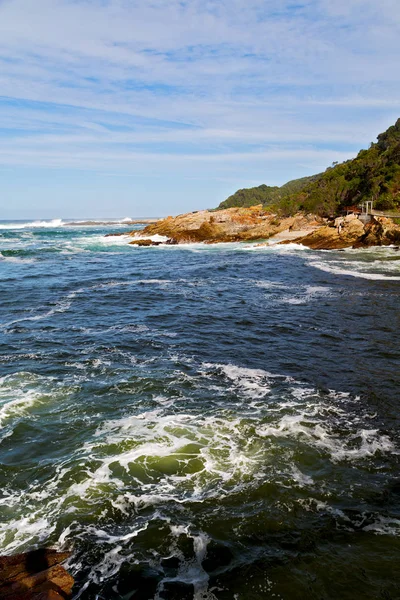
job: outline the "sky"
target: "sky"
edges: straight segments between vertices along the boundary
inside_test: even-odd
[[[215,206],[238,188],[265,184],[280,185],[289,180],[322,171],[333,162],[352,158],[400,116],[400,1],[394,0],[179,0],[0,0],[0,219],[162,216]]]

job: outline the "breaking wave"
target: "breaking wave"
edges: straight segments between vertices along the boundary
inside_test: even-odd
[[[254,244],[165,246],[171,250],[134,252],[130,236],[105,237],[108,229],[63,226],[1,231],[0,380],[0,550],[5,555],[44,545],[72,551],[68,566],[76,578],[76,596],[86,600],[130,598],[215,600],[224,597],[255,598],[291,596],[353,599],[351,586],[332,589],[338,573],[349,581],[362,567],[369,576],[358,581],[367,600],[382,595],[381,582],[370,569],[371,560],[382,572],[393,568],[400,538],[398,463],[399,449],[397,397],[399,353],[396,343],[397,287],[398,263],[395,249],[322,253],[294,246],[258,247]],[[343,276],[339,269],[387,278],[376,282]]]
[[[0,222],[0,229],[8,230],[7,229],[13,230],[37,228],[59,228],[63,226],[64,222],[60,219],[55,219],[51,220],[36,221],[26,222]]]

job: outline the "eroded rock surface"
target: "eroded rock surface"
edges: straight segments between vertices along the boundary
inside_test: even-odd
[[[139,233],[142,238],[158,235],[167,237],[179,243],[200,242],[214,243],[219,242],[246,241],[266,239],[280,232],[290,228],[300,230],[314,223],[321,224],[321,220],[317,221],[315,215],[297,215],[286,218],[279,218],[267,212],[260,205],[246,208],[232,208],[213,212],[205,210],[181,215],[174,217],[168,217],[148,226]],[[139,232],[133,231],[130,235],[137,237]]]
[[[295,239],[294,242],[304,245],[312,249],[341,249],[350,247],[357,248],[373,246],[392,245],[400,244],[400,227],[392,222],[392,220],[385,217],[373,217],[371,221],[365,225],[359,220],[350,215],[343,219],[341,226],[327,226],[321,227],[309,234]]]
[[[150,239],[137,239],[139,240],[135,240],[128,243],[131,245],[135,245],[145,247],[153,246],[157,246],[161,244],[163,242],[157,242]]]
[[[324,220],[311,214],[305,215],[300,213],[291,217],[281,218],[266,211],[260,205],[246,208],[233,208],[217,211],[199,211],[166,218],[149,225],[143,231],[133,231],[128,234],[135,239],[130,243],[140,246],[150,246],[162,243],[175,244],[201,242],[210,243],[267,240],[272,237],[281,235],[282,240],[278,243],[299,243],[313,249],[338,249],[400,244],[400,227],[389,218],[376,216],[366,226],[353,214],[335,219],[334,223],[328,226]],[[153,240],[155,236],[163,237],[164,241]],[[299,236],[293,236],[293,232],[298,232]]]
[[[70,598],[74,580],[61,564],[69,557],[69,553],[61,553],[54,550],[44,549],[16,555],[0,557],[0,599],[9,600],[65,600]]]
[[[396,225],[390,218],[382,217],[374,217],[372,221],[364,226],[364,234],[355,242],[354,247],[365,247],[377,245],[400,245],[400,226]]]

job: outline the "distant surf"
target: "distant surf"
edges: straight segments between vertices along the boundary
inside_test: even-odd
[[[159,219],[150,217],[137,217],[139,218],[123,217],[125,218],[103,219],[61,219],[61,218],[38,220],[0,220],[0,230],[13,230],[24,229],[74,227],[90,227],[115,226],[119,225],[130,226],[138,224],[147,224],[156,222]]]

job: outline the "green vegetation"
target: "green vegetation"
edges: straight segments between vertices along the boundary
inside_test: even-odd
[[[230,196],[218,206],[218,209],[225,209],[235,207],[245,207],[254,206],[260,204],[267,205],[276,199],[275,193],[280,189],[276,186],[273,187],[263,184],[257,187],[241,189]]]
[[[361,150],[356,158],[330,167],[322,174],[291,181],[280,187],[261,186],[245,190],[240,190],[219,205],[218,209],[236,206],[249,206],[262,203],[266,207],[282,215],[291,215],[299,211],[311,212],[324,216],[334,215],[346,206],[357,205],[366,200],[372,200],[374,208],[381,210],[394,210],[398,212],[400,208],[400,118],[396,123],[377,137],[377,143],[373,143],[368,150]]]
[[[280,187],[276,186],[268,186],[264,184],[257,187],[240,189],[224,201],[218,206],[218,210],[235,207],[245,207],[254,206],[260,204],[267,206],[274,204],[290,194],[299,192],[309,183],[319,177],[319,175],[312,176],[290,181]]]

